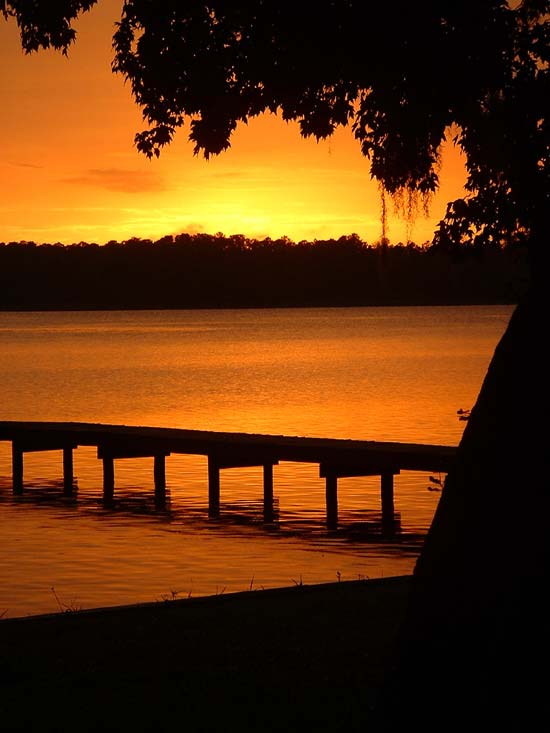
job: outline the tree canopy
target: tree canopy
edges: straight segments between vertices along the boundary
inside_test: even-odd
[[[0,0],[0,11],[6,19],[12,17],[16,20],[20,30],[22,47],[27,52],[31,52],[52,47],[65,53],[76,37],[76,32],[72,25],[74,20],[83,12],[88,11],[98,0],[25,0]]]
[[[187,2],[133,0],[124,4],[121,21],[114,38],[114,70],[125,76],[150,128],[136,135],[136,147],[148,156],[157,155],[187,120],[196,152],[208,156],[227,149],[236,126],[263,112],[279,112],[285,120],[298,121],[303,136],[329,137],[339,125],[350,125],[364,155],[369,159],[371,173],[393,197],[404,197],[405,207],[414,206],[417,192],[426,198],[437,189],[441,145],[449,131],[466,154],[469,199],[451,203],[437,239],[483,242],[528,236],[542,201],[548,204],[550,143],[547,114],[550,50],[549,2],[526,0],[513,8],[503,0],[465,0],[460,3],[422,2],[367,3],[353,0],[317,4],[315,8],[287,0],[279,2]]]

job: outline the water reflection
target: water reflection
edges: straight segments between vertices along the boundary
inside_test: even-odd
[[[63,479],[46,479],[40,478],[25,482],[25,491],[20,494],[13,494],[11,479],[4,477],[0,480],[0,502],[5,505],[11,504],[16,507],[48,508],[57,511],[57,516],[64,517],[73,513],[117,520],[128,518],[142,518],[165,525],[170,524],[190,532],[219,529],[228,535],[239,532],[239,528],[246,527],[260,533],[279,534],[317,540],[321,537],[356,542],[368,542],[402,538],[407,534],[407,543],[414,539],[415,533],[404,531],[401,525],[401,516],[399,512],[394,513],[394,521],[390,529],[384,524],[381,511],[369,509],[348,509],[341,514],[338,529],[327,529],[324,521],[320,522],[322,509],[307,508],[287,510],[281,518],[279,497],[273,497],[273,521],[265,522],[263,500],[255,499],[240,500],[233,498],[222,502],[220,516],[210,517],[206,508],[179,495],[173,497],[171,491],[167,488],[165,501],[161,507],[154,495],[140,487],[127,486],[117,491],[113,498],[106,501],[101,492],[79,491],[78,480],[74,479],[74,492],[68,496],[64,491]]]

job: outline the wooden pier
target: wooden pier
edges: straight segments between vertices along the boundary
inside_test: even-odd
[[[326,524],[329,529],[336,529],[338,524],[338,478],[355,476],[381,476],[382,525],[391,529],[394,519],[394,477],[403,470],[448,473],[457,450],[453,446],[290,436],[219,432],[171,428],[78,423],[40,422],[5,422],[0,422],[0,441],[10,441],[12,445],[12,470],[13,492],[18,495],[24,491],[24,454],[36,451],[62,451],[64,494],[71,495],[73,491],[73,451],[80,446],[97,447],[97,456],[103,463],[103,493],[106,503],[113,500],[115,488],[115,461],[126,458],[153,457],[155,500],[162,505],[166,495],[165,461],[170,454],[206,455],[208,462],[208,510],[211,518],[220,514],[220,470],[237,467],[259,467],[263,469],[264,521],[272,522],[274,490],[273,467],[282,461],[319,464],[320,478],[326,479]]]

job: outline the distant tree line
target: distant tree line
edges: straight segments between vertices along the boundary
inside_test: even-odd
[[[27,242],[0,243],[0,309],[131,309],[397,305],[486,304],[515,304],[527,287],[526,249],[520,245],[472,247],[458,245],[365,243],[355,233],[335,239],[294,242],[287,238],[254,240],[241,235],[203,234],[164,236],[156,241],[138,238],[101,244],[82,242],[70,245]]]

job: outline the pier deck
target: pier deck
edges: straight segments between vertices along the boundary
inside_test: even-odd
[[[32,422],[4,421],[0,424],[0,441],[10,441],[12,445],[12,473],[14,493],[21,493],[24,487],[23,472],[23,457],[26,452],[54,450],[63,452],[64,493],[69,494],[73,491],[73,451],[80,446],[96,446],[98,458],[103,461],[103,491],[106,502],[113,499],[115,484],[114,463],[118,458],[149,457],[154,459],[155,498],[161,504],[165,497],[165,458],[171,454],[205,455],[208,459],[208,503],[210,516],[218,516],[220,511],[220,470],[234,467],[262,467],[264,474],[264,517],[267,522],[273,520],[273,467],[282,461],[319,464],[320,477],[326,481],[326,522],[328,528],[335,529],[338,523],[337,482],[342,477],[380,475],[381,481],[382,523],[391,526],[394,518],[393,477],[403,470],[447,473],[455,457],[457,447],[441,445],[223,432],[154,427],[72,422]]]

